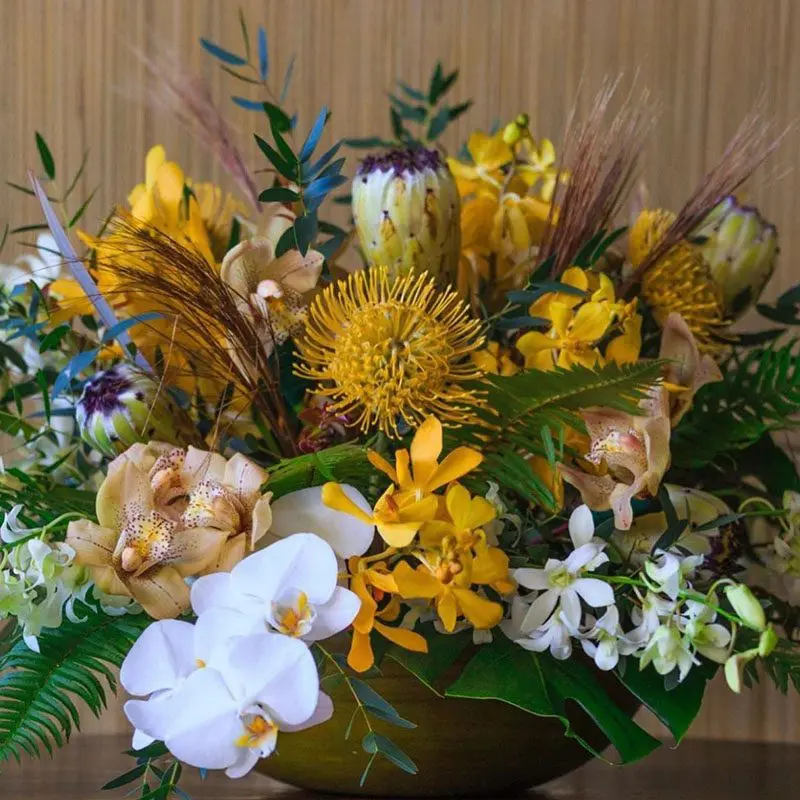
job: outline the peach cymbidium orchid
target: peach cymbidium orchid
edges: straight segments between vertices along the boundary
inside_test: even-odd
[[[670,392],[670,416],[673,427],[678,423],[691,406],[695,394],[704,385],[722,380],[722,374],[718,365],[709,354],[701,354],[694,336],[686,321],[678,314],[674,312],[668,316],[663,328],[659,357],[668,361],[665,376],[666,385]]]
[[[639,495],[655,496],[670,462],[670,425],[667,392],[662,386],[655,386],[646,399],[639,402],[645,415],[637,416],[609,409],[589,409],[582,413],[591,441],[591,448],[585,459],[591,463],[608,469],[605,474],[593,475],[576,468],[560,464],[559,468],[565,480],[577,488],[586,504],[595,511],[613,509],[616,529],[629,530],[633,520],[632,500]]]
[[[186,452],[162,443],[134,446],[111,463],[107,476],[98,493],[96,503],[97,524],[87,520],[72,521],[67,530],[67,541],[76,551],[76,562],[88,567],[98,587],[107,594],[131,596],[155,619],[175,618],[189,608],[190,594],[184,578],[233,567],[265,532],[269,524],[269,497],[262,497],[259,490],[267,474],[242,455],[228,461],[219,455],[190,448]]]
[[[274,243],[267,238],[245,239],[226,254],[221,266],[221,278],[237,296],[237,303],[242,314],[256,324],[264,350],[269,355],[276,347],[304,328],[307,301],[321,274],[324,258],[321,253],[311,249],[303,257],[298,250],[290,250],[276,258]]]

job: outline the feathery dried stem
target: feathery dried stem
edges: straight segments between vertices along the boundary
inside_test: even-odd
[[[155,337],[163,336],[165,345],[180,353],[184,362],[191,364],[191,377],[212,381],[220,386],[232,385],[237,393],[260,412],[273,434],[284,457],[298,454],[292,422],[281,393],[277,357],[267,353],[263,345],[263,331],[258,330],[252,320],[239,311],[237,294],[223,282],[215,269],[198,253],[161,232],[121,214],[113,220],[113,236],[108,239],[108,254],[98,268],[113,271],[116,290],[121,294],[147,296],[153,310],[175,320],[178,335],[164,336],[157,326],[142,322]]]
[[[790,129],[775,135],[773,122],[763,117],[763,98],[744,119],[718,161],[703,177],[694,191],[665,232],[662,238],[620,288],[619,294],[624,295],[638,283],[645,272],[694,231],[722,198],[734,192],[778,146]]]
[[[557,225],[551,211],[544,237],[540,260],[554,256],[553,277],[558,276],[568,267],[581,248],[599,230],[610,225],[634,176],[637,162],[646,138],[656,120],[656,108],[645,91],[634,101],[630,94],[614,117],[607,121],[608,110],[619,84],[619,79],[606,83],[596,97],[586,122],[576,125],[574,109],[569,118],[565,139],[563,164],[569,179],[559,206]]]
[[[213,100],[208,86],[202,77],[191,73],[175,58],[171,58],[162,53],[156,57],[151,57],[134,47],[136,54],[153,78],[151,88],[147,95],[149,102],[175,116],[197,140],[209,150],[234,181],[257,213],[261,210],[257,186],[234,141],[234,135]]]

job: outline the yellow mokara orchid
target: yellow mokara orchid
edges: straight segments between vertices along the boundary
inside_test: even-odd
[[[389,477],[398,488],[395,499],[409,493],[419,500],[443,486],[462,477],[477,467],[484,459],[476,449],[464,446],[458,447],[448,454],[440,464],[438,460],[443,450],[442,426],[437,418],[428,416],[416,431],[409,450],[401,449],[396,452],[394,467],[375,451],[371,451],[367,454],[371,464]]]
[[[537,331],[529,331],[520,338],[516,345],[525,358],[525,367],[546,370],[552,369],[556,365],[563,368],[569,368],[575,364],[590,367],[603,363],[603,358],[595,346],[608,330],[612,322],[612,311],[607,303],[592,301],[582,304],[575,313],[568,305],[557,302],[552,303],[549,310],[552,318],[552,327],[548,334]]]
[[[518,155],[519,162],[516,171],[530,189],[537,187],[537,193],[538,197],[548,203],[552,201],[560,171],[555,164],[556,158],[555,148],[551,140],[543,139],[538,142],[529,136],[521,140]],[[562,181],[565,176],[562,173]]]
[[[397,585],[400,596],[406,599],[424,599],[432,601],[445,629],[450,633],[454,630],[459,617],[464,617],[475,629],[484,630],[497,626],[503,616],[503,609],[501,605],[486,598],[474,590],[472,586],[491,585],[508,580],[508,556],[498,548],[487,547],[473,557],[470,553],[449,552],[444,554],[434,551],[416,554],[422,563],[415,569],[405,561],[399,563],[392,573]]]
[[[475,193],[488,186],[499,188],[503,180],[502,167],[512,161],[513,154],[510,147],[503,139],[502,130],[492,136],[482,131],[473,131],[467,142],[467,149],[474,164],[466,164],[454,158],[448,158],[448,165],[456,180],[459,192],[462,197]]]
[[[488,374],[500,375],[504,377],[511,376],[519,372],[520,368],[514,362],[510,354],[510,349],[502,346],[499,342],[493,341],[488,343],[486,348],[471,354],[472,361],[475,365]]]
[[[360,610],[353,622],[353,634],[351,647],[348,656],[348,665],[357,672],[364,672],[374,665],[374,655],[371,643],[371,634],[375,632],[397,645],[414,652],[426,653],[428,649],[426,640],[419,634],[401,627],[389,626],[386,622],[395,622],[400,614],[397,585],[385,562],[381,561],[370,564],[369,559],[352,557],[347,564],[351,575],[350,588],[361,600]]]
[[[322,499],[324,504],[333,509],[350,515],[368,524],[375,525],[381,537],[391,547],[402,548],[411,544],[424,522],[433,519],[438,509],[438,499],[433,494],[418,498],[411,492],[397,492],[396,486],[390,486],[378,500],[371,514],[366,513],[347,496],[339,483],[327,483],[322,488]]]

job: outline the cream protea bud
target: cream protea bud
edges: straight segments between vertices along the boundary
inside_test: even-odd
[[[352,199],[355,224],[362,248],[370,264],[388,267],[390,278],[408,274],[412,269],[418,273],[426,270],[433,276],[456,277],[460,246],[459,196],[454,178],[436,150],[420,149],[392,150],[380,155],[367,157],[361,164],[353,182]]]
[[[104,454],[112,457],[122,452],[135,443],[156,440],[178,445],[187,443],[192,439],[190,422],[183,411],[164,394],[150,377],[125,365],[119,364],[99,373],[87,382],[76,406],[76,418],[83,439],[93,448]]]
[[[721,289],[725,306],[726,315],[730,318],[736,318],[758,299],[774,270],[778,248],[778,234],[775,226],[767,222],[755,208],[739,205],[734,197],[729,196],[720,202],[710,213],[695,234],[700,239],[705,240],[701,246],[702,253],[710,268],[712,276]]]

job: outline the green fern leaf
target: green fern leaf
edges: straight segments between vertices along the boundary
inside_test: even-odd
[[[723,380],[703,387],[696,395],[692,409],[682,420],[673,437],[672,446],[673,463],[677,466],[693,469],[702,467],[716,460],[720,455],[748,448],[771,431],[797,427],[800,410],[800,340],[795,340],[782,347],[773,346],[752,349],[745,355],[734,354],[723,366]]]
[[[276,499],[288,493],[309,487],[321,485],[328,481],[348,483],[360,488],[366,488],[375,472],[368,462],[366,448],[350,444],[342,444],[318,452],[283,460],[270,470],[270,477],[267,483],[267,490],[272,492]]]
[[[633,414],[641,413],[638,403],[645,395],[648,388],[658,381],[662,367],[661,361],[642,361],[624,365],[611,364],[597,368],[578,367],[549,371],[529,370],[509,377],[487,376],[482,386],[486,391],[486,404],[477,411],[478,422],[454,430],[450,436],[451,440],[477,447],[486,457],[481,469],[484,476],[547,508],[555,507],[552,495],[519,453],[533,453],[548,457],[548,448],[542,437],[542,431],[547,429],[551,437],[566,425],[582,430],[583,425],[577,412],[588,407],[601,406]]]
[[[75,698],[81,698],[96,717],[106,706],[107,691],[116,692],[116,683],[110,667],[118,667],[134,642],[151,621],[146,615],[113,617],[82,604],[77,613],[87,621],[76,623],[65,620],[60,628],[44,630],[39,639],[41,653],[35,653],[19,640],[0,660],[0,762],[19,757],[23,753],[36,757],[66,743],[74,730],[80,727],[79,713],[74,702]]]

